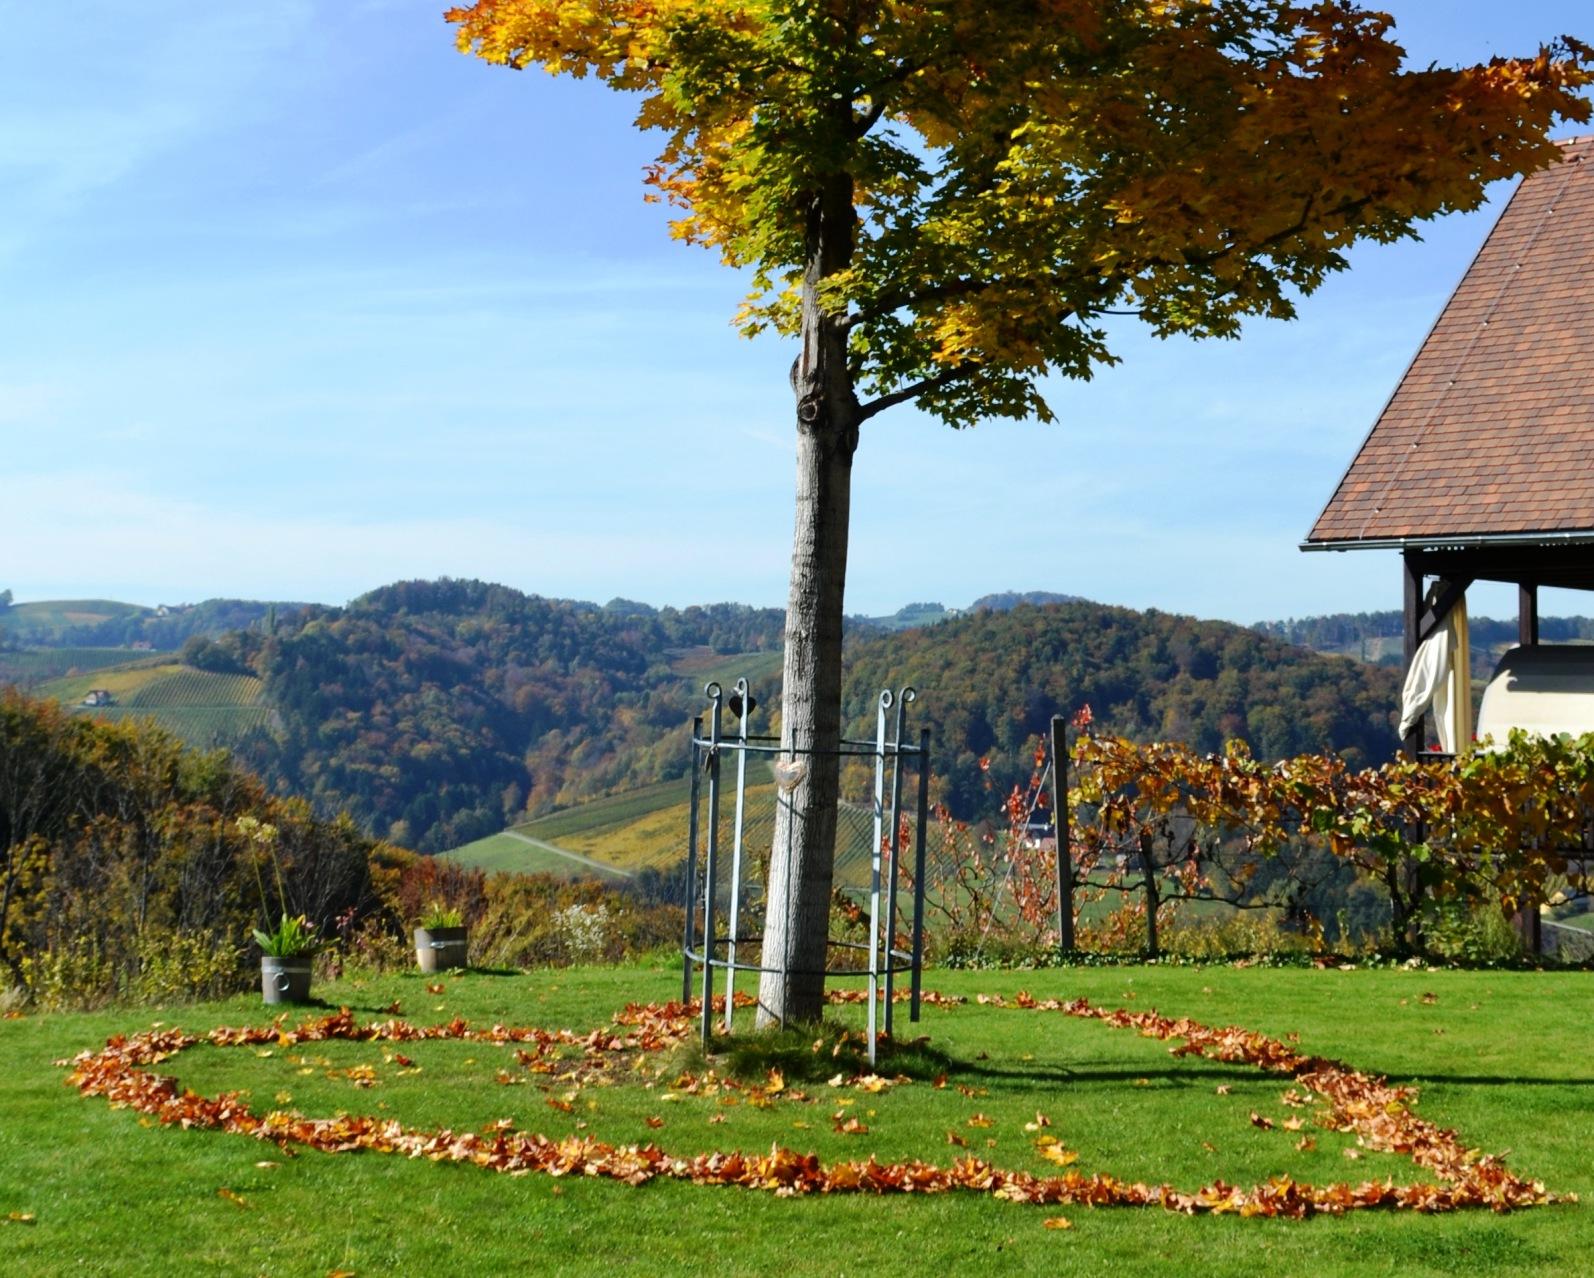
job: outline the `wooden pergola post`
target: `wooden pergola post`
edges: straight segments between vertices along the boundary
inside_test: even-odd
[[[1407,549],[1402,557],[1403,601],[1403,674],[1409,674],[1420,643],[1419,631],[1424,589],[1424,574],[1413,551]],[[1408,759],[1416,759],[1422,746],[1423,724],[1420,720],[1402,739],[1402,751]]]

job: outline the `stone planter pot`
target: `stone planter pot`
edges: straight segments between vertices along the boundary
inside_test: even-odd
[[[289,957],[261,956],[261,981],[263,1000],[267,1004],[308,1002],[310,997],[312,957],[308,955]]]
[[[418,926],[413,930],[418,966],[423,973],[432,973],[466,966],[467,939],[467,927],[424,928]]]

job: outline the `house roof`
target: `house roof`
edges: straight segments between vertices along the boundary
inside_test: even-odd
[[[1469,541],[1594,540],[1594,135],[1562,142],[1564,161],[1528,177],[1518,189],[1436,323],[1303,544],[1303,549]]]

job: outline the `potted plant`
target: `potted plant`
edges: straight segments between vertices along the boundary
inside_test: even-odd
[[[253,935],[262,952],[261,965],[262,994],[265,1003],[304,1002],[309,1000],[311,980],[311,961],[320,944],[312,924],[302,915],[291,916],[284,912],[278,924],[269,932],[254,928]]]
[[[467,932],[461,910],[435,901],[430,903],[414,930],[414,938],[418,965],[424,974],[466,966]]]

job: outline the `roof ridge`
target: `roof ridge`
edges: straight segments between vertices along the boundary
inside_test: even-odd
[[[1318,544],[1387,544],[1390,538],[1542,532],[1552,535],[1572,527],[1594,531],[1594,305],[1594,131],[1556,142],[1560,157],[1518,185],[1337,484],[1306,540]]]

